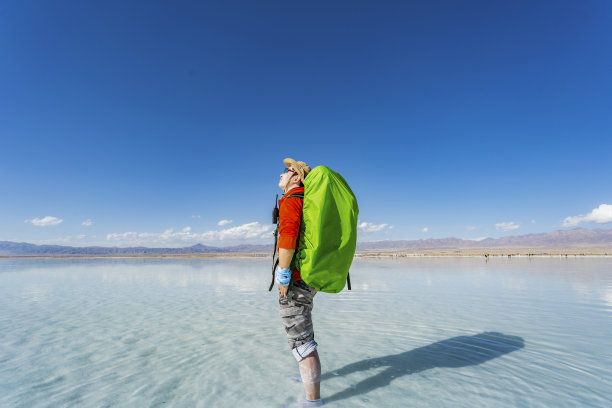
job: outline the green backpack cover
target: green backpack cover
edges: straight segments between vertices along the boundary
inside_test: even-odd
[[[300,272],[301,277],[305,283],[319,291],[330,293],[338,293],[344,288],[355,252],[357,235],[357,220],[359,211],[357,201],[352,191],[342,176],[338,173],[324,166],[318,166],[313,169],[303,181],[304,187],[303,218],[299,239],[299,246],[292,263]]]

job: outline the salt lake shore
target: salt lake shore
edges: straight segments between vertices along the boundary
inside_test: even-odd
[[[494,251],[484,251],[438,250],[411,252],[359,252],[355,254],[355,258],[404,258],[451,257],[482,257],[484,258],[495,257],[589,257],[593,256],[598,257],[604,256],[605,257],[612,253],[612,249],[590,250],[573,249],[559,250],[539,250],[517,249],[510,248],[501,250],[497,249]],[[45,255],[0,255],[0,259],[5,258],[126,258],[177,258],[181,259],[188,258],[263,258],[270,257],[271,253],[208,253],[206,254],[149,254],[93,255],[71,254]]]

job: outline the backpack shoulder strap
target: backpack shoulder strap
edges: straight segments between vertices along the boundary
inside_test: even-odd
[[[292,194],[286,197],[284,197],[284,199],[289,198],[296,197],[304,199],[304,194],[302,193],[296,193]]]

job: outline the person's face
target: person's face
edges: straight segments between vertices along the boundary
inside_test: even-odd
[[[285,171],[281,174],[279,184],[278,184],[281,189],[286,190],[287,186],[291,183],[292,179],[295,180],[296,177],[299,177],[295,171],[290,167],[285,169]]]

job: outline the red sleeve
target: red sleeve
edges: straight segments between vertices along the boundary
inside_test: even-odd
[[[289,249],[296,249],[297,245],[297,239],[299,235],[300,227],[302,220],[303,200],[297,196],[285,199],[279,209],[279,218],[280,222],[279,229],[279,235],[278,248]]]

